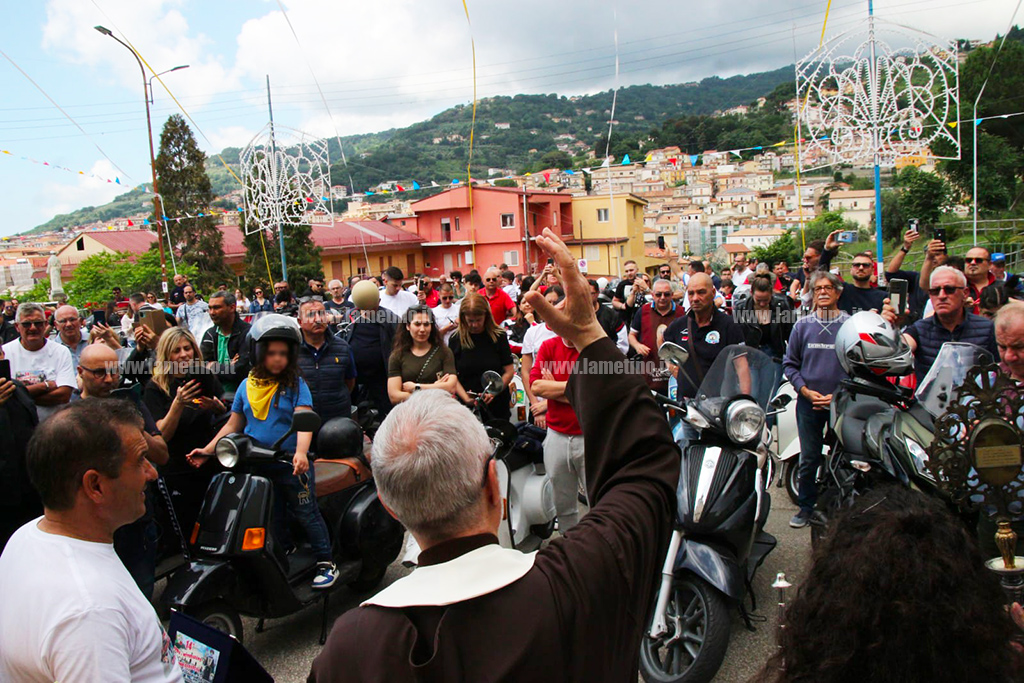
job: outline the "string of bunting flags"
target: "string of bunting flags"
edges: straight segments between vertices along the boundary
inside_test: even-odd
[[[123,185],[119,177],[109,178],[93,173],[74,169],[58,164],[24,155],[18,155],[6,149],[0,149],[0,154],[14,158],[81,176],[93,178],[112,184]],[[146,219],[141,221],[141,226],[146,226],[178,223],[183,220],[202,218],[208,216],[229,215],[243,212],[242,206],[232,210],[212,209],[193,215],[189,214],[177,217],[162,216],[162,220],[153,221]],[[716,153],[741,157],[744,152],[762,151],[796,147],[795,141],[782,141],[777,143],[725,150]],[[361,194],[365,196],[389,195],[421,190],[425,186],[414,180],[407,185],[395,183],[393,189],[367,190]],[[1024,111],[1002,114],[950,122],[945,125],[954,128],[959,125],[972,123],[976,126],[987,120],[996,119],[1006,119],[1024,115]],[[678,158],[669,158],[668,161],[674,165],[681,160],[689,161],[690,166],[696,166],[701,160],[703,154],[685,154]],[[635,163],[627,153],[619,163],[612,163],[611,158],[607,158],[597,169],[631,165]],[[455,177],[448,183],[430,182],[426,187],[431,188],[462,186],[466,182]],[[565,169],[560,172],[570,176],[580,173],[593,175],[596,167],[585,167],[578,170]],[[519,176],[509,175],[476,182],[485,182],[493,185],[495,181],[514,179]],[[649,152],[641,162],[647,163],[654,160]],[[546,182],[550,182],[550,170],[542,173]],[[128,219],[128,226],[136,228],[136,223]],[[309,196],[306,201],[311,204],[316,200]],[[800,138],[799,143],[807,142],[805,138]],[[359,197],[360,193],[354,193],[351,197]],[[824,135],[819,140],[828,139]],[[528,177],[535,174],[524,173]],[[144,187],[144,183],[135,187]],[[323,201],[327,201],[327,197],[322,197]],[[114,226],[107,226],[111,231]]]

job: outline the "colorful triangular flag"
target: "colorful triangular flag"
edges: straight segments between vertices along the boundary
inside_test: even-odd
[[[401,185],[396,184],[397,191],[402,192],[406,191],[405,190]]]
[[[421,188],[420,187],[419,183],[414,180],[412,184],[412,189],[414,190],[418,190]]]
[[[134,225],[133,221],[130,219],[128,219],[127,224],[129,227],[133,227]]]
[[[622,161],[622,164],[627,164],[631,163],[630,160],[629,155],[625,154]]]

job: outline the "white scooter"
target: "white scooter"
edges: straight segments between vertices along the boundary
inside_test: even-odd
[[[771,452],[779,461],[778,471],[780,475],[778,487],[784,486],[794,505],[797,501],[797,474],[800,452],[800,442],[798,434],[795,408],[789,408],[797,397],[791,383],[784,379],[770,403],[770,410],[777,411],[772,433],[773,439]]]
[[[498,535],[501,546],[530,552],[538,549],[543,541],[553,533],[556,514],[552,484],[544,469],[543,430],[525,422],[512,423],[497,419],[485,419],[483,401],[477,401],[475,411],[483,423],[494,446],[498,477],[504,502],[504,512]],[[482,394],[498,395],[504,387],[500,374],[488,370],[482,377]]]

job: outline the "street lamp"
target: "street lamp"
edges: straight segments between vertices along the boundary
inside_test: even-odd
[[[144,90],[144,99],[146,107],[148,140],[151,165],[154,210],[157,221],[163,221],[169,247],[173,248],[170,243],[169,228],[163,218],[164,214],[161,197],[158,192],[157,177],[155,166],[155,157],[152,134],[150,105],[151,79],[147,79],[146,71],[141,58],[133,48],[119,39],[108,29],[102,26],[94,26],[95,30],[102,34],[111,38],[129,50],[135,58],[142,74]],[[167,280],[166,260],[162,236],[160,238],[158,229],[158,243],[161,268],[162,290],[165,295],[169,292]],[[179,66],[169,71],[185,68],[187,66]]]
[[[153,80],[165,74],[176,71],[189,68],[191,65],[180,65],[168,70],[166,70],[156,74],[148,79],[149,93],[149,103],[153,105],[154,101],[152,83]]]

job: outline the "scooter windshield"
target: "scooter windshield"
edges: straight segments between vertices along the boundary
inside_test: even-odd
[[[774,363],[768,355],[753,347],[738,344],[728,346],[722,349],[704,377],[696,396],[696,400],[704,412],[703,408],[708,408],[707,414],[717,414],[716,406],[727,400],[739,395],[750,395],[762,409],[766,409],[774,388],[775,368]]]
[[[976,366],[993,363],[993,358],[989,352],[973,344],[958,342],[946,342],[942,346],[933,364],[918,386],[915,395],[916,400],[932,417],[937,419],[946,412],[955,390],[964,382],[967,371]]]

